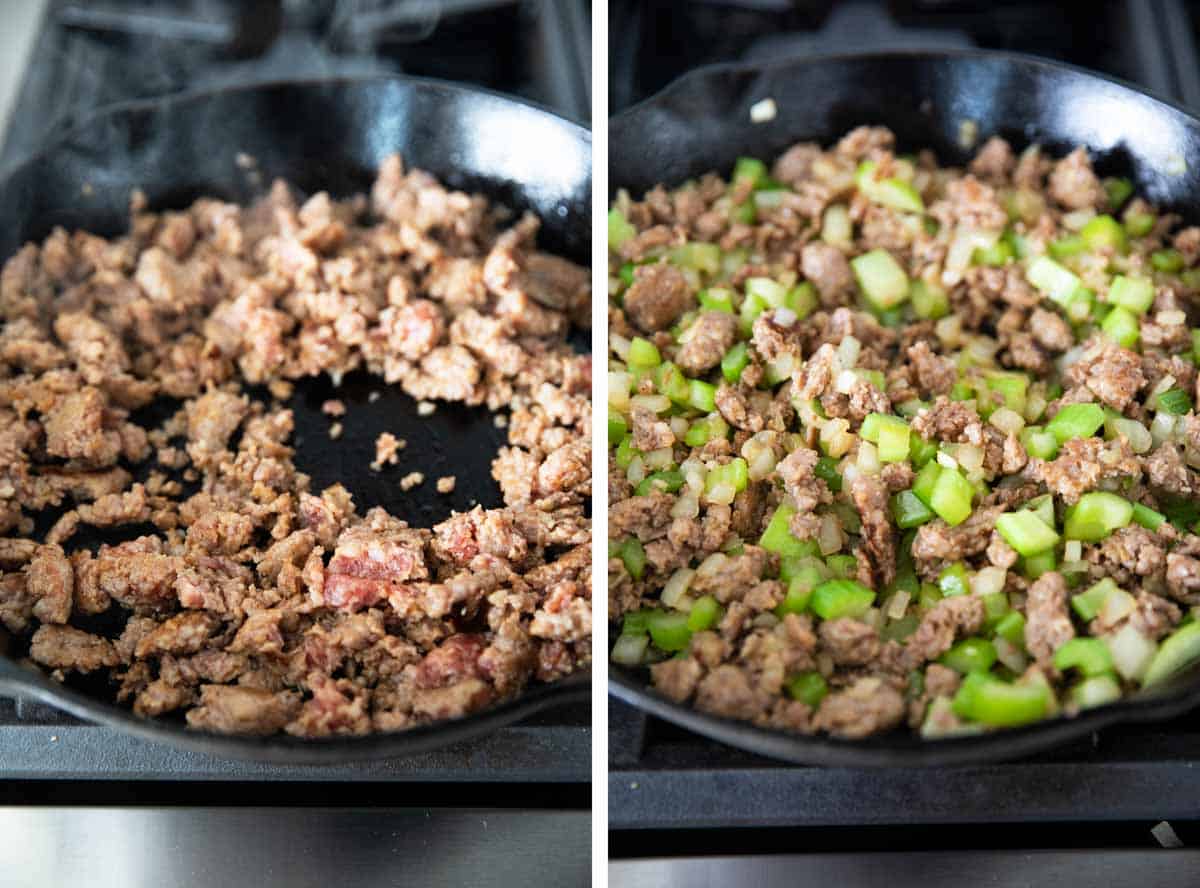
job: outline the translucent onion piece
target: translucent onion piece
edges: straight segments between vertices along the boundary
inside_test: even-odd
[[[678,568],[668,579],[661,592],[661,601],[665,606],[682,610],[690,610],[691,599],[686,607],[679,607],[680,602],[685,597],[696,571],[688,568]]]

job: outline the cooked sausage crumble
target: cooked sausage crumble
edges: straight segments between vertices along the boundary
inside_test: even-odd
[[[222,732],[316,736],[390,731],[467,713],[584,668],[590,660],[589,495],[590,357],[575,354],[566,341],[571,324],[586,324],[590,297],[587,270],[536,249],[537,218],[510,220],[482,196],[449,190],[395,156],[384,162],[370,194],[339,201],[322,192],[300,202],[282,181],[250,208],[203,198],[182,212],[150,213],[138,198],[128,235],[112,240],[57,228],[42,244],[28,244],[9,260],[0,278],[0,448],[0,620],[10,632],[28,637],[28,658],[62,679],[69,673],[97,673],[139,715],[183,714],[191,728]],[[295,461],[292,412],[280,403],[303,377],[368,370],[422,402],[457,401],[511,414],[509,441],[492,462],[504,506],[459,513],[432,527],[412,527],[377,507],[361,515],[341,484],[316,492]],[[88,547],[82,529],[118,530],[123,541]],[[403,442],[387,434],[380,442],[379,463],[393,463]],[[331,399],[322,408],[331,418],[345,415],[344,403]]]

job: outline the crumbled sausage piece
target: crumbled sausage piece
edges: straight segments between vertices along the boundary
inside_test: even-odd
[[[1028,592],[1025,634],[1027,648],[1041,666],[1047,668],[1051,664],[1055,651],[1075,635],[1067,607],[1067,586],[1061,574],[1055,571],[1046,572],[1032,584]]]

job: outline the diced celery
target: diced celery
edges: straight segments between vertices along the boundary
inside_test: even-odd
[[[850,263],[863,294],[874,307],[881,310],[890,309],[904,302],[909,296],[909,280],[904,271],[889,252],[883,249],[876,249],[856,257]]]
[[[651,473],[639,483],[635,490],[636,496],[645,496],[657,491],[661,491],[669,493],[675,493],[682,487],[684,480],[682,473],[677,470],[665,470]]]
[[[692,408],[705,412],[711,412],[716,409],[715,398],[716,386],[698,379],[689,379],[690,390],[688,402]]]
[[[610,411],[608,415],[608,439],[610,446],[619,445],[628,432],[628,424],[624,417]]]
[[[764,277],[751,277],[745,281],[745,290],[747,297],[759,300],[766,306],[773,308],[785,307],[788,292],[787,288],[772,279]]]
[[[1191,399],[1185,391],[1176,386],[1161,393],[1157,396],[1156,411],[1173,415],[1181,415],[1189,412],[1192,408]]]
[[[930,504],[936,482],[943,469],[935,460],[930,459],[918,473],[913,482],[912,491],[916,497],[927,505]]]
[[[937,442],[924,440],[920,435],[910,435],[910,449],[909,458],[911,463],[920,470],[935,458],[937,451]]]
[[[659,365],[662,361],[658,348],[650,341],[640,337],[634,337],[630,344],[628,356],[628,365],[635,367],[654,367]]]
[[[1127,249],[1126,233],[1116,219],[1109,215],[1098,215],[1087,222],[1081,230],[1080,234],[1089,250],[1095,252],[1106,248],[1123,254]]]
[[[1077,503],[1067,509],[1064,519],[1064,534],[1066,538],[1090,542],[1096,542],[1104,539],[1115,530],[1127,526],[1132,519],[1133,507],[1129,501],[1115,494],[1102,491],[1085,493]]]
[[[1024,571],[1029,578],[1034,579],[1049,571],[1054,570],[1057,565],[1056,552],[1050,549],[1036,555],[1023,559]]]
[[[1004,406],[1022,415],[1026,405],[1029,379],[1024,373],[994,371],[986,374],[986,379],[990,390],[999,393],[1003,398]]]
[[[698,300],[701,306],[710,311],[718,311],[730,314],[734,314],[733,294],[731,290],[724,288],[710,288],[699,291]]]
[[[1105,577],[1083,592],[1074,595],[1071,599],[1072,608],[1082,620],[1089,621],[1095,618],[1109,595],[1120,590],[1111,578]]]
[[[1022,556],[1029,557],[1053,548],[1059,541],[1059,535],[1031,511],[1018,511],[1001,514],[996,520],[996,529],[1008,544]]]
[[[721,360],[721,368],[724,378],[731,383],[736,383],[740,380],[742,372],[749,363],[749,354],[747,344],[739,341],[728,350]]]
[[[618,271],[618,276],[620,280],[625,287],[631,286],[634,281],[634,271],[636,266],[631,262],[626,262],[621,265]]]
[[[1027,280],[1054,301],[1065,305],[1081,285],[1080,280],[1075,274],[1049,257],[1041,256],[1031,262],[1026,272]]]
[[[710,469],[705,479],[705,493],[710,494],[719,486],[727,484],[731,486],[735,492],[740,492],[746,488],[748,481],[748,466],[745,459],[738,457],[726,464]]]
[[[713,413],[708,416],[695,421],[689,428],[685,434],[684,441],[689,447],[702,447],[710,440],[728,436],[728,426],[719,413]]]
[[[825,243],[835,246],[848,248],[852,246],[853,240],[853,227],[846,204],[831,204],[824,212],[822,221],[821,238]]]
[[[847,579],[833,579],[823,583],[814,590],[810,603],[811,610],[825,620],[834,620],[846,617],[855,618],[862,616],[871,606],[875,599],[875,592],[855,581]]]
[[[636,229],[617,208],[612,208],[608,215],[608,244],[610,250],[617,251],[637,234]]]
[[[788,613],[801,614],[807,610],[814,590],[823,580],[814,568],[803,568],[800,573],[790,579],[788,585],[784,600],[776,610],[777,615],[782,616]]]
[[[1143,237],[1151,231],[1155,224],[1157,218],[1153,213],[1131,212],[1132,206],[1123,214],[1123,221],[1126,232],[1132,237]]]
[[[1119,275],[1113,279],[1109,289],[1108,302],[1114,305],[1123,307],[1136,314],[1143,314],[1149,309],[1153,302],[1154,296],[1154,287],[1153,282],[1144,277],[1132,275],[1127,276]]]
[[[976,248],[972,256],[972,264],[995,267],[1004,266],[1014,258],[1014,251],[1011,243],[1005,240],[999,240],[993,246]]]
[[[623,469],[628,469],[634,457],[641,455],[641,452],[632,447],[632,436],[626,436],[621,441],[617,448],[614,458],[619,468]]]
[[[818,299],[815,287],[811,283],[806,281],[796,285],[789,290],[785,299],[785,306],[793,311],[800,320],[804,319],[815,309],[818,303]]]
[[[943,468],[936,481],[929,502],[930,508],[950,526],[957,526],[971,514],[974,488],[958,470]]]
[[[732,176],[734,182],[748,181],[757,187],[768,179],[769,174],[767,166],[763,161],[756,158],[742,156],[736,160]]]
[[[1050,242],[1046,248],[1053,259],[1063,259],[1080,254],[1087,248],[1083,238],[1079,235],[1068,235]]]
[[[672,401],[678,404],[686,404],[690,401],[692,393],[691,381],[679,367],[670,362],[664,362],[655,370],[656,386],[659,393],[666,396]]]
[[[1059,444],[1075,438],[1084,438],[1093,436],[1103,425],[1105,417],[1103,408],[1094,403],[1079,403],[1064,405],[1046,426],[1046,431],[1052,434]]]
[[[668,256],[671,263],[680,267],[708,274],[715,274],[721,270],[721,254],[720,247],[715,244],[696,242],[689,242],[672,248]]]
[[[920,195],[910,182],[897,178],[887,178],[882,180],[875,178],[877,167],[876,161],[863,161],[856,172],[855,181],[859,191],[871,201],[898,211],[920,213],[924,211],[924,205]]]
[[[652,616],[657,611],[650,609],[626,612],[622,620],[621,634],[634,637],[647,635],[649,622]]]
[[[1160,683],[1200,659],[1200,622],[1191,622],[1178,629],[1163,641],[1150,663],[1142,682],[1143,686],[1147,687]]]
[[[918,318],[933,320],[937,320],[949,314],[949,300],[947,294],[942,288],[928,283],[922,279],[918,278],[912,282],[910,290],[910,297],[913,310]]]
[[[836,493],[842,490],[842,478],[837,469],[837,461],[827,456],[821,456],[813,470],[813,474],[824,481],[832,492]]]
[[[1047,460],[1052,460],[1056,456],[1059,444],[1053,433],[1037,426],[1027,426],[1021,430],[1018,437],[1029,456]]]

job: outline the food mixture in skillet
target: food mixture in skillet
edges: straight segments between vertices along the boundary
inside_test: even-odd
[[[1159,682],[1200,656],[1200,417],[1195,413],[1200,232],[1133,195],[1129,180],[1099,178],[1082,148],[1057,159],[1035,146],[1018,154],[999,137],[986,142],[965,170],[939,167],[933,154],[900,155],[888,130],[863,126],[829,149],[797,143],[773,163],[739,160],[730,182],[710,174],[672,190],[657,186],[637,202],[622,192],[610,214],[609,531],[610,618],[620,627],[611,657],[625,665],[648,664],[655,689],[707,712],[798,732],[863,737],[907,724],[927,737],[1015,725],[1112,701]]]
[[[6,264],[0,281],[0,533],[0,619],[12,633],[29,634],[29,658],[58,677],[73,671],[110,677],[116,698],[146,717],[184,710],[191,727],[223,732],[312,736],[392,730],[457,716],[517,694],[528,682],[556,680],[586,665],[590,659],[589,498],[590,357],[574,354],[566,340],[570,325],[588,323],[588,271],[535,248],[536,218],[509,220],[481,196],[451,191],[394,156],[384,163],[370,195],[339,202],[320,192],[301,204],[281,181],[252,208],[202,198],[184,212],[148,213],[136,198],[131,232],[116,240],[56,229],[42,245],[27,245]],[[362,368],[424,401],[457,401],[508,412],[508,442],[492,463],[505,506],[456,514],[432,528],[412,527],[377,508],[361,515],[343,486],[311,491],[290,442],[294,415],[281,404],[301,377]],[[92,550],[72,542],[96,528],[124,530],[126,541]],[[57,507],[63,514],[36,542],[34,518]],[[171,399],[159,425],[139,421],[161,399]],[[90,630],[99,622],[118,627],[107,637]],[[340,402],[328,402],[330,416],[346,413]]]

